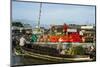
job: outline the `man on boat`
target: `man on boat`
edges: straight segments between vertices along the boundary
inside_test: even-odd
[[[25,36],[24,33],[20,39],[19,45],[20,45],[21,52],[23,53],[23,49],[22,49],[26,42]]]
[[[12,50],[14,53],[16,46],[17,46],[19,42],[18,41],[18,37],[16,36],[12,36]]]
[[[68,26],[65,22],[63,26],[63,32],[65,36],[68,28]]]

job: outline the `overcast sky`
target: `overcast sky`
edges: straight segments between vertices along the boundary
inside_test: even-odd
[[[49,4],[43,3],[42,6],[42,10],[40,23],[43,24],[61,24],[65,23],[70,24],[95,24],[95,6],[86,6],[74,5],[70,5],[66,4],[68,5],[58,4]],[[23,2],[12,2],[12,19],[14,20],[18,19],[34,21],[32,22],[37,23],[39,14],[39,9],[40,3]],[[30,24],[33,24],[31,21]]]

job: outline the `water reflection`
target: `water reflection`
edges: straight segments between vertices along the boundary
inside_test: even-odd
[[[32,65],[41,64],[45,64],[54,63],[56,62],[46,61],[48,60],[43,60],[35,58],[28,56],[19,56],[13,55],[15,56],[12,56],[13,61],[12,59],[12,65],[30,65],[34,64]]]

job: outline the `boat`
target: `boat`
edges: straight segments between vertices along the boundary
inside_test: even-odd
[[[25,55],[30,56],[34,58],[45,60],[55,62],[74,62],[87,61],[92,61],[92,60],[89,55],[67,55],[59,54],[59,51],[55,48],[57,43],[41,43],[35,42],[37,43],[26,44],[29,46],[25,46],[22,48],[23,52],[24,53],[19,53],[18,50],[15,50],[15,54],[18,55],[23,55],[21,56]],[[64,43],[62,44],[66,44],[68,43]],[[51,46],[55,45],[54,46],[54,47]]]

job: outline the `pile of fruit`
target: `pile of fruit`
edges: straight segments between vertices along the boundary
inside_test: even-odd
[[[71,34],[59,36],[50,36],[49,40],[50,38],[50,42],[81,42],[82,40],[82,39],[78,33],[71,33]]]
[[[35,35],[33,36],[32,37],[34,41],[32,42],[36,41],[35,42],[39,41],[37,42],[81,42],[82,40],[82,39],[78,33],[71,33],[67,35],[43,35],[37,38]]]

